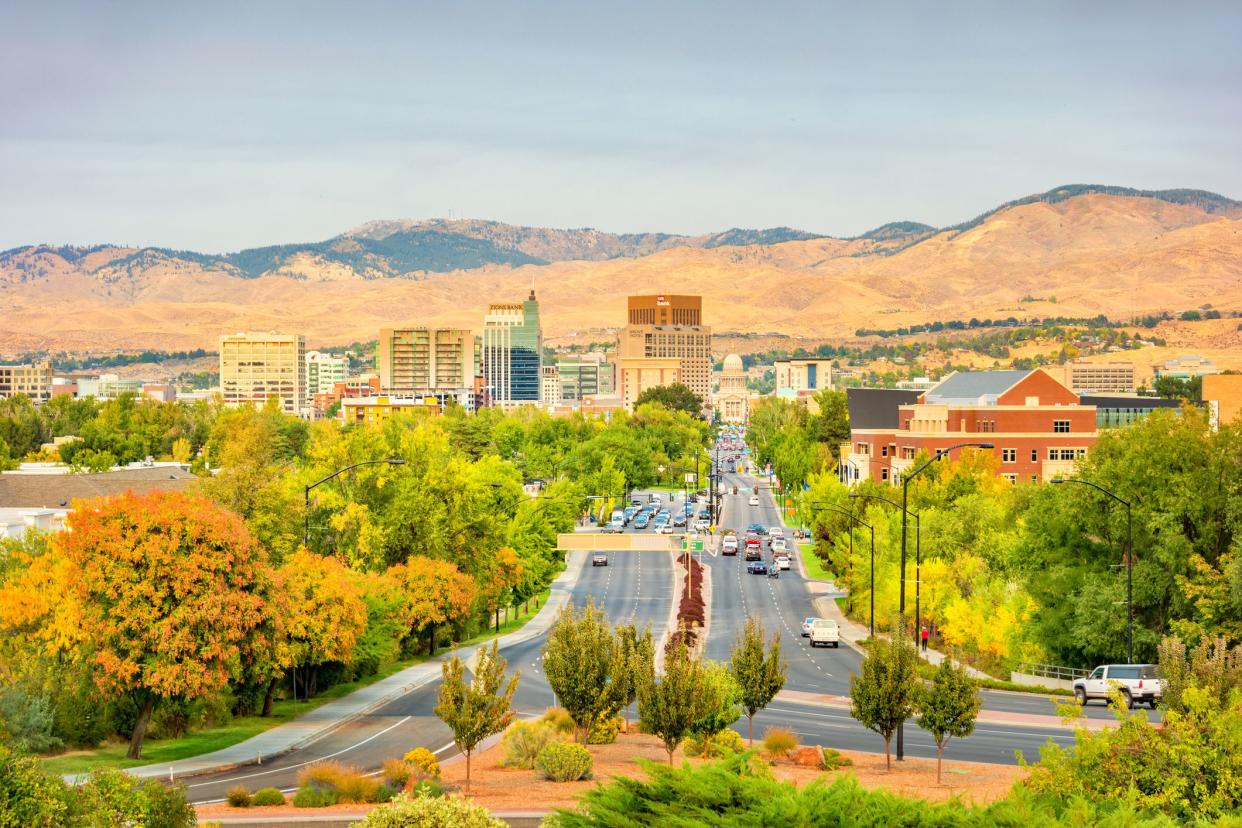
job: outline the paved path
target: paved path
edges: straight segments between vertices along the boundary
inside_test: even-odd
[[[437,657],[413,666],[341,698],[327,703],[293,720],[232,746],[214,752],[169,763],[132,768],[127,772],[140,777],[170,777],[191,776],[268,760],[306,746],[358,718],[440,678],[442,673],[441,664],[453,654],[446,649]],[[553,584],[547,601],[537,614],[518,630],[495,639],[502,649],[543,636],[554,620],[557,612],[567,602],[587,559],[587,552],[572,552],[566,568]],[[489,642],[461,649],[458,654],[466,661],[482,646],[491,646]]]

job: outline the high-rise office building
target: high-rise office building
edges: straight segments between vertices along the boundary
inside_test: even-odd
[[[306,355],[306,363],[307,391],[308,397],[331,392],[337,383],[345,381],[348,375],[348,358],[335,356],[317,351],[308,351]]]
[[[281,400],[281,407],[287,413],[301,415],[307,406],[306,355],[304,337],[299,334],[263,333],[242,333],[220,336],[219,357],[221,391],[225,404],[251,402],[262,405],[268,398],[275,397]]]
[[[492,403],[504,407],[540,401],[542,377],[542,352],[543,344],[539,317],[538,304],[533,290],[523,303],[490,304],[484,320],[481,350],[481,366],[487,393]]]
[[[682,295],[652,295],[628,297],[628,323],[620,336],[619,353],[620,386],[626,406],[631,408],[638,393],[648,387],[653,376],[672,376],[667,365],[668,360],[677,360],[676,381],[685,385],[702,400],[705,408],[711,407],[711,328],[702,324],[701,297]]]
[[[51,362],[39,362],[41,363],[14,365],[0,365],[0,398],[24,395],[37,405],[51,398],[53,379]]]
[[[470,331],[461,329],[404,328],[380,330],[377,348],[377,370],[380,377],[380,386],[385,392],[419,394],[441,390],[472,388],[474,376],[474,337]]]
[[[598,352],[589,352],[581,355],[567,355],[558,357],[556,367],[560,377],[561,393],[563,401],[579,401],[587,397],[610,396],[616,392],[616,362],[609,359],[609,354]]]

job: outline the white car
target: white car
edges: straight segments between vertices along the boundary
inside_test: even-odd
[[[738,539],[734,534],[723,538],[721,545],[721,552],[725,555],[736,555],[738,551]]]
[[[789,570],[791,567],[791,560],[787,555],[781,554],[774,557],[774,563],[780,570]]]
[[[670,534],[674,534],[675,528],[671,521],[659,525],[656,529],[657,533]]]
[[[811,625],[809,636],[811,648],[823,645],[838,648],[840,639],[840,629],[838,623],[831,619],[816,619]]]
[[[758,495],[751,495],[748,502],[750,506],[760,506]]]
[[[778,526],[772,526],[768,531],[768,536],[773,539],[778,538],[784,538],[784,532],[782,527]]]
[[[809,637],[812,624],[819,619],[815,617],[808,617],[803,620],[801,627],[802,628],[801,637]]]
[[[770,541],[770,547],[774,555],[783,555],[788,551],[786,543],[783,538],[778,537]]]

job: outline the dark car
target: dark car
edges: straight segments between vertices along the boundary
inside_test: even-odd
[[[748,526],[747,532],[759,535],[764,535],[767,530],[763,524],[753,523]]]
[[[757,574],[762,575],[767,574],[768,570],[767,565],[763,560],[758,560],[747,563],[747,570],[748,574]]]
[[[673,526],[685,526],[687,523],[687,519],[685,513],[679,513],[673,520]]]
[[[608,566],[608,559],[606,554],[602,553],[595,553],[592,558],[592,566]]]

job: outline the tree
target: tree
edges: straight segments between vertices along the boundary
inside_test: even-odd
[[[295,697],[299,671],[304,695],[308,700],[315,689],[316,678],[311,669],[330,661],[350,662],[356,642],[365,629],[368,614],[358,586],[351,578],[349,570],[335,558],[316,555],[304,549],[300,549],[288,558],[277,574],[277,587],[287,605],[281,649],[283,666],[293,669],[295,678]]]
[[[656,403],[672,411],[683,411],[695,416],[700,416],[703,408],[703,403],[702,399],[682,383],[673,383],[669,385],[655,386],[642,391],[635,401],[635,409],[647,403]]]
[[[731,672],[729,666],[719,662],[707,662],[704,666],[702,676],[705,691],[699,694],[715,704],[705,705],[700,715],[691,725],[690,732],[702,738],[704,746],[703,756],[711,756],[711,740],[735,723],[742,714],[741,701],[741,690]]]
[[[649,679],[654,667],[654,642],[649,624],[640,636],[634,624],[619,625],[615,630],[617,645],[614,655],[614,663],[610,670],[614,678],[611,691],[620,708],[625,711],[625,721],[627,732],[629,725],[629,707],[637,699],[639,688]]]
[[[919,714],[917,724],[934,738],[937,749],[937,785],[941,780],[941,770],[943,750],[951,737],[965,738],[973,732],[975,721],[982,704],[982,698],[963,668],[956,667],[949,658],[944,658],[937,670],[931,686],[924,689],[918,702]]]
[[[493,642],[491,648],[482,647],[476,652],[477,663],[473,670],[474,678],[468,682],[464,679],[464,666],[456,654],[442,666],[442,681],[434,713],[452,730],[455,744],[466,756],[466,787],[469,788],[472,752],[482,740],[505,729],[514,717],[511,704],[521,674],[515,672],[504,687],[507,661],[498,655],[498,644]]]
[[[640,688],[638,696],[638,713],[643,730],[660,738],[668,754],[668,763],[672,765],[674,752],[698,721],[717,714],[726,701],[720,694],[720,688],[707,677],[703,662],[693,656],[684,640],[677,640],[666,654],[663,676],[657,679],[653,673]]]
[[[471,576],[461,573],[454,563],[413,555],[404,563],[389,568],[385,576],[399,585],[405,595],[404,624],[412,634],[429,629],[429,652],[434,653],[434,639],[436,626],[464,617],[469,613],[477,593],[475,581]]]
[[[875,638],[869,644],[869,652],[862,662],[859,674],[851,676],[851,716],[884,738],[886,753],[886,767],[891,769],[890,746],[892,736],[903,722],[912,715],[918,692],[916,668],[917,653],[900,622],[893,624],[892,639]]]
[[[80,505],[67,518],[69,530],[57,535],[53,544],[65,561],[60,600],[76,608],[84,642],[80,650],[89,659],[95,684],[106,697],[130,696],[138,710],[127,756],[138,759],[149,720],[157,702],[171,698],[200,699],[219,691],[237,672],[241,651],[268,610],[271,573],[264,554],[238,518],[203,498],[175,492],[157,492],[145,495],[128,494]]]
[[[591,729],[602,719],[615,715],[624,703],[619,696],[629,673],[627,665],[621,664],[616,659],[617,639],[608,626],[602,613],[589,598],[588,603],[579,614],[571,603],[562,609],[548,634],[543,663],[545,675],[560,705],[566,709],[575,723],[575,737],[584,742]]]
[[[753,717],[771,702],[784,685],[786,665],[780,661],[780,633],[774,634],[765,652],[764,638],[765,634],[761,621],[749,616],[734,645],[730,658],[730,669],[739,689],[742,708],[748,718],[748,740],[753,746]]]

